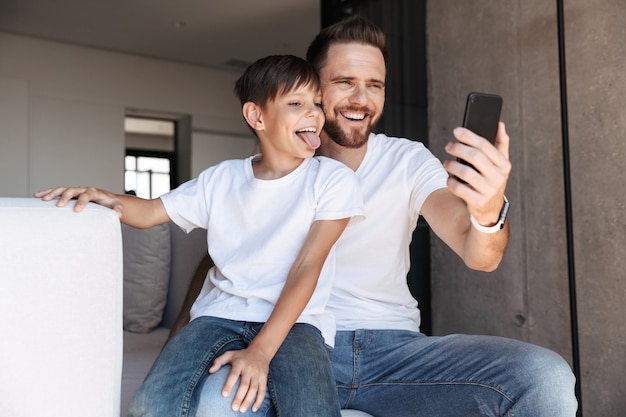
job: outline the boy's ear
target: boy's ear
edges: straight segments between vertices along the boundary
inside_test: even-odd
[[[245,102],[242,108],[242,112],[245,119],[252,129],[257,130],[263,130],[263,123],[261,119],[261,112],[259,107],[255,103],[251,102]]]

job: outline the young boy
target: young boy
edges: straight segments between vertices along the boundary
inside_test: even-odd
[[[211,407],[219,415],[271,407],[264,399],[267,385],[278,415],[319,416],[340,416],[340,409],[325,344],[334,344],[334,319],[325,309],[334,273],[334,245],[351,218],[363,216],[363,205],[354,172],[330,158],[313,157],[324,122],[318,74],[309,63],[295,56],[270,56],[253,63],[236,83],[235,90],[242,104],[243,117],[260,140],[261,154],[246,159],[226,161],[207,169],[196,178],[159,198],[148,200],[87,187],[59,187],[34,194],[48,201],[59,196],[58,206],[65,206],[70,199],[77,199],[73,210],[80,211],[89,200],[117,210],[122,222],[135,227],[146,228],[172,220],[186,232],[198,227],[207,229],[208,248],[215,265],[208,273],[202,290],[191,311],[192,321],[167,344],[135,396],[129,416],[195,416],[199,392],[216,372],[229,372],[225,385],[217,387],[228,400]],[[315,395],[297,385],[298,380],[316,387]],[[272,379],[272,370],[282,377]]]

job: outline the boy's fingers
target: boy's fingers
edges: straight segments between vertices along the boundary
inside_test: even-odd
[[[90,200],[90,196],[86,194],[82,193],[84,194],[79,194],[76,196],[68,196],[68,200],[67,201],[71,200],[72,198],[76,198],[76,202],[74,205],[74,211],[76,212],[80,212],[86,205]]]
[[[250,405],[257,396],[258,388],[256,384],[252,380],[248,379],[246,382],[240,381],[240,385],[236,394],[235,399],[233,402],[233,410],[242,412],[242,413],[246,411]]]
[[[34,193],[34,197],[38,198],[42,198],[46,199],[47,195],[54,189],[47,189],[45,190],[41,190]]]
[[[241,375],[233,375],[232,370],[231,373],[227,379],[224,389],[225,391],[227,385],[230,385],[230,391],[239,379],[239,386],[236,392],[231,406],[233,411],[240,411],[242,403],[246,397],[247,394],[250,387],[249,380],[240,378]]]
[[[238,379],[238,376],[233,376],[232,372],[227,379],[222,390],[222,396],[225,397],[231,396],[230,395]]]
[[[229,363],[230,363],[231,357],[232,355],[230,351],[228,351],[214,359],[212,366],[209,369],[209,373],[214,373],[218,371],[221,367]]]
[[[70,188],[65,188],[65,190],[61,192],[59,200],[57,203],[57,206],[62,207],[66,205],[69,201],[78,196],[77,202],[74,207],[74,211],[79,211],[83,208],[86,203],[85,200],[85,196],[80,193],[78,188],[68,187]]]
[[[261,406],[263,403],[265,397],[266,391],[266,384],[259,385],[259,389],[257,393],[256,400],[253,405],[252,407],[252,411],[254,412],[258,411]]]
[[[51,188],[44,190],[39,191],[34,194],[34,196],[38,198],[42,198],[45,201],[49,201],[59,196],[65,189],[65,187],[57,187],[55,188]]]

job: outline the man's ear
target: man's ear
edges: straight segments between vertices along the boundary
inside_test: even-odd
[[[251,102],[246,102],[242,107],[242,112],[245,119],[252,129],[257,130],[263,130],[264,128],[260,109],[255,103]]]

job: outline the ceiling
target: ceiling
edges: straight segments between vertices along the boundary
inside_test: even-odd
[[[308,45],[320,28],[320,0],[0,0],[0,31],[87,46],[198,65],[240,71],[248,64],[261,57],[273,54],[290,54],[304,56]]]

